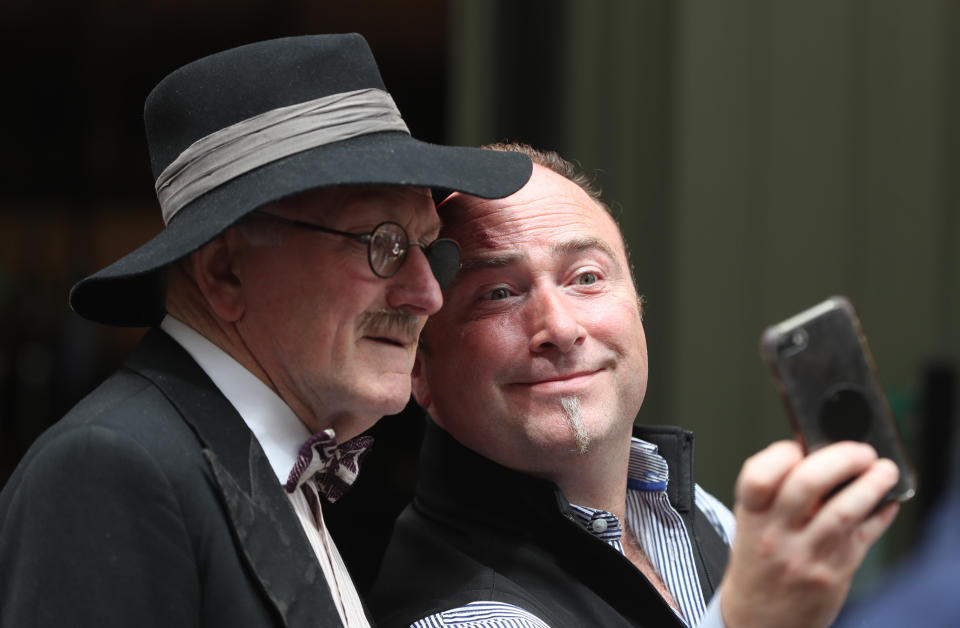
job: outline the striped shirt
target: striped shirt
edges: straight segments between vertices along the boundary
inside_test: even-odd
[[[722,626],[717,603],[706,606],[695,566],[692,548],[683,519],[670,503],[666,491],[669,472],[666,460],[659,455],[656,446],[635,437],[632,441],[628,473],[625,517],[647,557],[679,606],[678,616],[689,626],[711,625]],[[507,603],[490,601],[476,601],[461,607],[444,611],[417,621],[410,628],[548,628],[545,622],[528,611]],[[624,528],[620,520],[609,512],[571,504],[571,511],[574,517],[587,532],[624,554],[622,542]],[[734,515],[719,501],[696,484],[694,497],[696,505],[727,545],[732,544],[735,528]],[[714,603],[719,602],[719,595],[714,595]]]

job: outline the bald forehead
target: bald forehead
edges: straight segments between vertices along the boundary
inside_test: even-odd
[[[555,215],[557,219],[551,228],[556,232],[564,229],[563,216],[596,222],[598,227],[610,226],[616,234],[614,246],[627,255],[626,245],[619,226],[605,206],[596,201],[568,178],[534,163],[533,174],[527,184],[516,193],[503,199],[484,199],[455,192],[437,207],[442,221],[442,235],[458,239],[461,243],[491,249],[509,246],[510,237],[524,233],[524,217]],[[529,225],[527,235],[538,230],[537,226]],[[610,243],[603,247],[612,253]]]

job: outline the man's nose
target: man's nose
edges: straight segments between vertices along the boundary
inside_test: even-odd
[[[442,305],[442,295],[440,287],[422,248],[417,246],[411,246],[401,267],[394,276],[388,280],[391,284],[387,292],[387,302],[390,307],[407,311],[417,315],[424,315],[428,316],[436,313]]]
[[[585,340],[586,331],[579,320],[577,311],[563,294],[555,286],[537,291],[533,299],[533,331],[530,341],[530,352],[540,353],[554,349],[566,353]]]

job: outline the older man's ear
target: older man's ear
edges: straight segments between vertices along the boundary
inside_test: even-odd
[[[240,244],[236,228],[232,228],[215,238],[189,256],[188,264],[198,289],[209,308],[217,317],[226,322],[236,322],[244,313],[244,302],[241,278],[237,275],[235,263]]]

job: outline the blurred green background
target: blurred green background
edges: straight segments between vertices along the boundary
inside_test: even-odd
[[[647,308],[646,321],[651,366],[650,386],[640,421],[678,424],[696,430],[699,482],[729,504],[742,459],[790,431],[756,348],[761,329],[833,294],[846,294],[857,307],[908,447],[921,474],[921,491],[862,571],[861,587],[908,549],[956,450],[954,375],[960,352],[960,228],[957,107],[960,95],[960,4],[949,0],[555,0],[357,0],[351,3],[249,0],[86,2],[8,0],[0,8],[4,80],[0,202],[0,483],[32,440],[119,363],[143,330],[113,330],[84,322],[66,309],[66,291],[74,281],[135,247],[161,228],[142,131],[142,99],[163,75],[189,60],[231,46],[281,35],[357,31],[368,37],[387,83],[417,138],[467,145],[509,139],[557,150],[595,176],[622,222]]]

